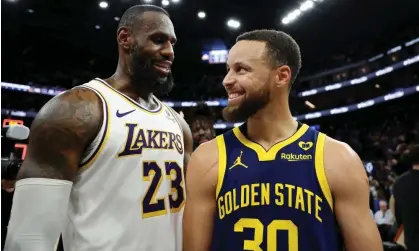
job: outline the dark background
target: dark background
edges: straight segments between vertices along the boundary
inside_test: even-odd
[[[280,20],[290,11],[300,5],[301,1],[289,0],[266,0],[257,2],[248,0],[181,0],[166,7],[174,23],[178,39],[175,49],[176,57],[173,68],[176,86],[170,95],[160,98],[173,101],[192,101],[213,100],[227,97],[221,83],[225,73],[225,64],[211,65],[201,62],[201,52],[216,41],[230,48],[239,34],[248,30],[265,28],[282,30],[294,37],[301,47],[303,67],[290,95],[291,109],[294,115],[305,114],[361,102],[408,87],[418,85],[419,63],[413,64],[358,85],[303,98],[297,96],[298,92],[360,77],[400,61],[419,55],[419,42],[394,53],[385,53],[390,49],[419,37],[419,1],[415,0],[326,0],[315,3],[315,8],[303,14],[293,23],[284,26]],[[10,115],[9,110],[37,111],[53,96],[5,89],[3,82],[67,89],[84,83],[95,77],[106,78],[115,72],[117,61],[116,28],[118,23],[114,18],[121,16],[126,9],[133,5],[143,3],[139,0],[111,0],[107,9],[99,9],[99,1],[49,0],[2,0],[1,79],[2,118],[22,119],[29,127],[33,118]],[[320,131],[347,143],[359,154],[365,163],[371,163],[375,169],[369,174],[372,188],[379,192],[371,196],[371,210],[376,212],[378,200],[388,200],[395,178],[411,167],[404,160],[404,152],[412,144],[419,141],[418,93],[354,112],[308,120],[303,122],[320,127]],[[229,128],[215,131],[212,126],[214,122],[223,123],[220,113],[222,107],[211,107],[199,106],[192,108],[174,108],[183,115],[191,126],[196,146]],[[12,195],[2,190],[2,231],[7,224]],[[225,25],[229,17],[241,21],[241,27],[235,31]],[[197,11],[206,11],[206,18],[202,20],[197,18]],[[366,60],[384,52],[384,57],[372,62]],[[307,100],[316,106],[312,109],[306,105]],[[309,76],[327,71],[314,79]],[[358,62],[362,62],[351,68],[344,67]],[[154,4],[160,5],[160,1],[154,0]]]

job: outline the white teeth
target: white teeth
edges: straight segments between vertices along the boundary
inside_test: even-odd
[[[231,94],[229,94],[229,98],[232,99],[236,98],[240,96],[241,96],[241,94],[235,93]]]

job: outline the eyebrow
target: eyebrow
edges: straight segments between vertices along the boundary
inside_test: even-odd
[[[156,30],[157,31],[153,31],[147,35],[149,36],[147,37],[159,36],[163,36],[167,39],[171,40],[172,43],[176,43],[177,41],[177,37],[175,36],[173,36],[167,33],[162,31]]]
[[[242,65],[246,67],[251,67],[249,64],[243,61],[237,61],[232,64],[233,66],[236,65]],[[228,68],[229,67],[228,63],[226,63],[226,67]]]

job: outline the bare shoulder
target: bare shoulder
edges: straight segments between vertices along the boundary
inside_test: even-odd
[[[218,178],[218,156],[219,156],[217,140],[215,139],[202,144],[194,151],[192,155],[188,166],[187,177],[187,186],[188,190],[189,190],[196,186],[209,190],[215,194]]]
[[[212,167],[213,162],[218,163],[218,148],[217,139],[213,139],[209,141],[202,144],[193,152],[192,157],[194,161],[198,161],[204,166],[208,166],[210,163]]]
[[[77,170],[80,159],[86,146],[93,140],[100,128],[103,114],[101,101],[95,92],[86,88],[74,88],[58,95],[45,104],[39,112],[31,125],[31,130],[29,138],[28,153],[18,175],[18,179],[31,178],[48,178],[72,180]]]
[[[336,192],[347,186],[349,187],[355,185],[364,184],[368,184],[368,179],[364,168],[361,160],[356,152],[347,144],[329,137],[326,137],[324,147],[324,167],[331,191],[336,193]]]
[[[382,250],[382,244],[378,230],[374,221],[370,214],[369,203],[369,186],[366,172],[359,157],[356,153],[348,144],[326,137],[324,147],[324,167],[327,179],[333,198],[333,210],[345,243],[345,250],[351,251],[354,250],[360,251],[375,250]]]

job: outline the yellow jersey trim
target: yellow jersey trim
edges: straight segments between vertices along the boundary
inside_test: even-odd
[[[277,153],[284,147],[294,142],[304,135],[309,128],[309,126],[305,124],[303,124],[292,136],[283,141],[277,143],[272,146],[269,150],[265,150],[262,146],[252,141],[251,141],[244,136],[240,130],[238,126],[233,129],[233,132],[238,140],[244,145],[249,148],[255,151],[257,154],[259,161],[271,161],[275,160]]]
[[[325,143],[326,135],[322,133],[319,133],[316,144],[315,155],[315,170],[318,182],[319,182],[321,190],[329,205],[333,213],[334,206],[333,208],[333,200],[330,188],[327,179],[324,166],[324,147]]]
[[[151,115],[155,115],[159,114],[164,110],[162,104],[154,95],[153,98],[157,104],[158,103],[159,106],[154,110],[150,110],[142,106],[137,102],[132,99],[126,95],[120,92],[111,86],[105,81],[99,78],[95,78],[94,80],[100,83],[104,86],[124,99],[134,106],[141,109],[141,111]]]
[[[110,124],[109,107],[109,103],[103,94],[98,90],[88,86],[83,86],[80,88],[86,88],[91,90],[95,92],[101,99],[103,103],[103,107],[105,108],[103,112],[105,128],[102,136],[99,142],[99,144],[96,148],[94,153],[85,161],[81,163],[80,164],[79,168],[79,172],[84,171],[89,168],[92,163],[94,163],[97,158],[101,153],[107,140],[109,136],[110,127],[111,123]]]
[[[216,198],[218,198],[218,196],[221,190],[226,170],[227,162],[227,156],[225,143],[223,134],[216,137],[217,146],[218,150],[218,178],[216,190]]]

